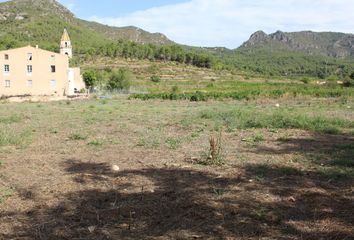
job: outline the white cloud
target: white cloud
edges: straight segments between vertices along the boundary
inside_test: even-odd
[[[263,30],[269,33],[277,30],[288,31],[299,31],[304,30],[323,31],[354,32],[354,14],[351,13],[354,8],[354,1],[350,0],[255,0],[251,1],[237,0],[191,0],[189,2],[152,8],[142,11],[133,12],[125,16],[117,17],[91,17],[91,20],[114,26],[125,26],[132,25],[140,27],[148,31],[164,33],[171,39],[179,43],[197,46],[223,46],[234,48],[246,41],[251,34],[258,30]]]

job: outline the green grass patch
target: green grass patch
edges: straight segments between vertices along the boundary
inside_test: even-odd
[[[89,146],[97,146],[95,147],[102,146],[104,143],[105,142],[101,139],[96,139],[94,140],[93,140],[89,142],[88,143]]]
[[[0,146],[7,146],[14,145],[16,146],[21,145],[25,145],[30,143],[32,139],[32,131],[28,129],[20,131],[17,130],[13,128],[1,128],[0,131]]]
[[[0,118],[0,125],[1,123],[4,124],[11,124],[20,122],[22,119],[22,117],[18,115],[13,115],[6,117],[7,116],[1,117]]]
[[[201,120],[206,119],[214,122],[214,123],[223,125],[227,129],[246,129],[255,128],[278,129],[298,129],[309,130],[322,133],[332,134],[336,134],[340,133],[342,128],[354,128],[354,121],[334,118],[328,118],[320,116],[307,116],[306,113],[295,113],[289,110],[275,110],[269,113],[261,110],[242,108],[243,109],[227,110],[229,111],[204,110],[199,113],[199,117]]]

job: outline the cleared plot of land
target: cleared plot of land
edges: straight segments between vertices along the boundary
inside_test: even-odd
[[[113,100],[95,100],[68,102],[5,104],[0,105],[0,239],[261,239],[353,239],[354,205],[353,189],[354,179],[354,104],[352,98],[336,99],[287,98],[277,100],[225,101],[220,102],[150,101],[127,100],[122,98]],[[209,149],[209,137],[221,134],[223,165],[205,165]],[[114,164],[120,167],[119,171],[112,171]]]

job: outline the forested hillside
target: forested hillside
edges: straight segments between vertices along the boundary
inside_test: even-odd
[[[140,59],[171,61],[188,64],[200,67],[238,71],[248,74],[268,76],[302,77],[329,78],[333,80],[340,79],[347,79],[354,70],[354,38],[353,34],[333,33],[316,33],[310,32],[288,33],[278,32],[268,35],[260,31],[252,35],[250,39],[239,48],[232,50],[224,48],[199,48],[180,45],[173,42],[160,33],[150,33],[135,27],[126,27],[118,28],[78,19],[66,8],[54,0],[14,0],[0,3],[0,49],[5,49],[23,46],[29,44],[53,51],[58,51],[59,40],[64,28],[68,30],[74,46],[74,64],[102,57]]]

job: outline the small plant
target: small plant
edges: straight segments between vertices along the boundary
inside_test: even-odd
[[[87,136],[84,136],[79,133],[73,133],[71,134],[70,134],[68,138],[71,140],[76,141],[82,140],[86,140],[87,138]]]
[[[66,102],[66,105],[71,105],[71,101],[70,100],[66,100],[65,104]]]
[[[96,139],[91,141],[87,144],[90,146],[102,146],[103,145],[103,141],[99,139]]]
[[[214,188],[213,190],[213,194],[214,193],[216,197],[221,197],[225,194],[225,190],[223,189],[218,189]]]
[[[223,154],[222,143],[222,139],[221,130],[220,133],[218,137],[212,136],[210,137],[209,142],[210,147],[205,161],[203,161],[200,163],[207,165],[215,165],[220,166],[225,164],[225,160]]]
[[[254,214],[256,219],[263,222],[267,220],[267,216],[269,211],[267,209],[263,208],[255,210],[254,209]]]

